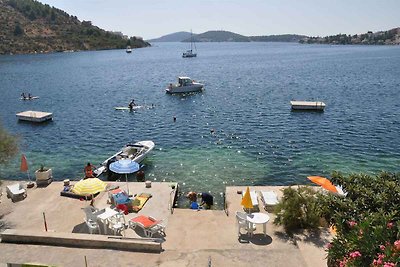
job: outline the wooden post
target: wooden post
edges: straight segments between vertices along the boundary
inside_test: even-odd
[[[87,259],[85,255],[84,257],[85,263],[85,267],[89,266],[87,264]]]
[[[46,219],[45,214],[45,212],[43,212],[44,224],[46,233],[48,231]]]

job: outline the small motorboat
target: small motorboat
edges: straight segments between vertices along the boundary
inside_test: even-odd
[[[37,96],[29,96],[31,97],[27,96],[26,97],[22,97],[19,99],[24,100],[32,100],[39,99],[39,97]]]
[[[187,77],[178,77],[178,83],[176,84],[172,84],[172,83],[166,88],[166,92],[171,94],[178,93],[185,93],[201,91],[203,89],[204,85],[204,84],[199,83],[192,80],[191,78]]]
[[[126,53],[132,53],[132,48],[129,46],[127,46],[126,51]]]
[[[138,163],[139,164],[147,157],[148,153],[152,151],[155,145],[153,141],[142,141],[132,144],[128,144],[125,146],[118,152],[107,159],[102,163],[100,167],[94,170],[94,173],[97,177],[108,170],[108,166],[113,162],[124,158],[130,159]]]

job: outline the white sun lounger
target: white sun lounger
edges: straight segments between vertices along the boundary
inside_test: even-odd
[[[264,207],[264,208],[266,211],[268,207],[273,207],[279,203],[279,201],[277,195],[274,191],[260,191],[261,200],[262,200]]]

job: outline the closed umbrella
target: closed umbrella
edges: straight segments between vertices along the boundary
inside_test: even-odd
[[[34,186],[33,185],[33,184],[30,180],[30,176],[28,170],[28,165],[26,157],[24,154],[22,154],[21,159],[21,163],[20,168],[21,172],[25,172],[27,173],[29,182],[28,183],[28,187]]]
[[[249,211],[253,208],[253,204],[251,198],[249,187],[247,187],[246,191],[242,199],[241,204],[244,208],[249,210]]]
[[[326,178],[319,176],[308,176],[307,178],[316,184],[320,185],[320,186],[329,191],[334,193],[338,193],[338,191],[336,187]]]
[[[101,180],[97,178],[90,178],[79,181],[75,184],[72,189],[72,192],[79,195],[86,196],[93,195],[103,191],[106,189],[107,184]]]
[[[133,173],[139,170],[140,168],[139,164],[136,162],[129,159],[122,159],[120,160],[119,160],[110,164],[109,169],[114,172],[120,174],[125,174],[126,176],[127,192],[129,196],[128,178],[127,174]]]

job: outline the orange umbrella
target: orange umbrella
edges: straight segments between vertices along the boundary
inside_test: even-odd
[[[28,165],[26,157],[24,154],[22,154],[21,159],[21,164],[20,168],[21,172],[27,172],[28,170]]]
[[[325,189],[334,193],[338,193],[337,188],[326,178],[319,176],[308,176],[307,178],[313,182],[319,185]]]
[[[253,208],[253,204],[251,198],[249,187],[247,187],[246,191],[242,199],[241,204],[241,205],[245,207],[243,208],[249,209],[249,210]]]

